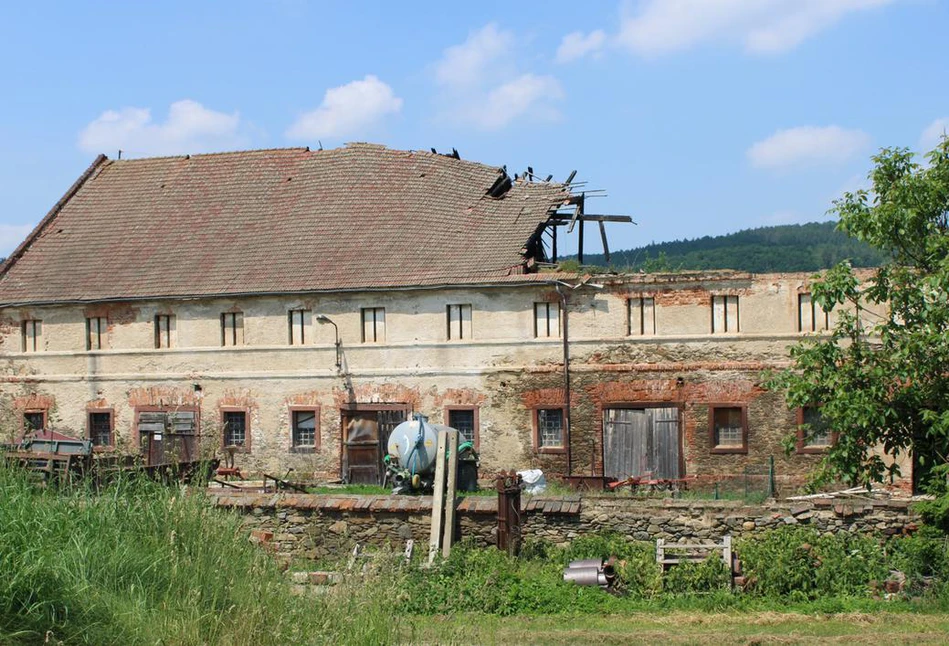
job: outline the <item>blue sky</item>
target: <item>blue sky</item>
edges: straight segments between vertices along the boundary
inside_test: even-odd
[[[589,201],[588,211],[631,214],[639,225],[609,227],[613,250],[659,241],[719,234],[755,226],[826,219],[832,199],[863,184],[871,155],[882,146],[931,147],[949,123],[949,3],[938,0],[635,0],[627,2],[314,2],[285,0],[270,2],[5,2],[0,10],[0,150],[0,256],[11,252],[99,152],[132,157],[295,145],[334,147],[349,141],[375,141],[397,148],[459,150],[462,157],[563,179],[575,168],[588,188],[606,189],[607,197]],[[587,242],[588,252],[599,251],[598,236]]]

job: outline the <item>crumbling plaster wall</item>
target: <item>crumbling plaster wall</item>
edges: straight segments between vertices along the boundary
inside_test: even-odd
[[[533,408],[565,405],[562,338],[533,338],[533,302],[560,300],[552,284],[530,286],[97,304],[86,306],[11,308],[0,311],[0,412],[7,425],[16,425],[20,412],[5,402],[34,393],[50,397],[53,426],[82,435],[86,429],[86,410],[92,406],[113,409],[118,447],[133,450],[136,394],[170,388],[173,403],[187,396],[199,406],[204,433],[220,446],[220,409],[227,407],[248,410],[250,451],[237,456],[238,465],[249,470],[283,473],[287,468],[324,477],[338,476],[341,434],[340,409],[348,402],[402,403],[443,423],[446,405],[477,405],[479,412],[483,472],[535,466],[554,472],[566,472],[566,452],[537,453],[533,439]],[[804,473],[815,462],[815,456],[783,456],[779,440],[794,429],[794,418],[778,396],[760,389],[761,371],[787,365],[787,346],[797,341],[797,293],[807,289],[807,276],[730,274],[610,278],[601,288],[562,289],[567,294],[571,364],[571,469],[584,474],[602,468],[602,408],[610,405],[665,402],[682,408],[683,451],[686,473],[704,475],[731,473],[774,455],[785,472]],[[749,450],[747,455],[711,455],[708,450],[708,404],[727,402],[749,406]],[[320,407],[320,448],[309,455],[290,452],[290,408],[294,404]],[[711,295],[738,294],[742,305],[740,333],[710,334]],[[644,295],[656,298],[656,335],[628,337],[628,299]],[[473,314],[472,339],[447,340],[446,305],[471,304]],[[385,307],[386,342],[362,343],[360,309],[366,307]],[[221,312],[243,311],[245,345],[221,348]],[[31,317],[43,320],[42,352],[22,353],[18,322]],[[105,350],[85,351],[85,318],[100,315],[108,320]],[[174,348],[154,349],[154,317],[158,314],[176,315]],[[288,346],[288,310],[309,309],[304,346]],[[343,374],[335,371],[334,328],[314,321],[315,314],[325,314],[340,326]]]

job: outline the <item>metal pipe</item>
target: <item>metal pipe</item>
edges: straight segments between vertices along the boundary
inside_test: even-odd
[[[565,582],[573,582],[579,585],[596,586],[607,587],[609,583],[605,574],[599,567],[588,567],[566,568],[563,574],[563,578]]]

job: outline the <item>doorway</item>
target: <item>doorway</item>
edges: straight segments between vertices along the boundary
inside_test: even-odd
[[[385,474],[383,460],[386,454],[389,436],[394,428],[407,419],[407,407],[400,405],[371,405],[359,406],[355,409],[341,410],[342,436],[342,471],[341,476],[344,482],[355,484],[365,484],[382,485]]]
[[[603,409],[603,451],[604,476],[622,481],[630,477],[648,476],[657,479],[676,479],[681,477],[679,422],[679,409],[675,407],[619,407]]]

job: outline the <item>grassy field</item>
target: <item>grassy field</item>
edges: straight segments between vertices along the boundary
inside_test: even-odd
[[[498,644],[535,644],[558,645],[594,644],[601,646],[616,644],[805,644],[811,643],[866,644],[946,644],[949,640],[949,614],[886,613],[806,614],[773,612],[715,613],[678,611],[670,612],[658,611],[626,615],[501,617],[480,615],[459,615],[448,617],[417,618],[411,625],[400,628],[400,638],[409,643]]]

